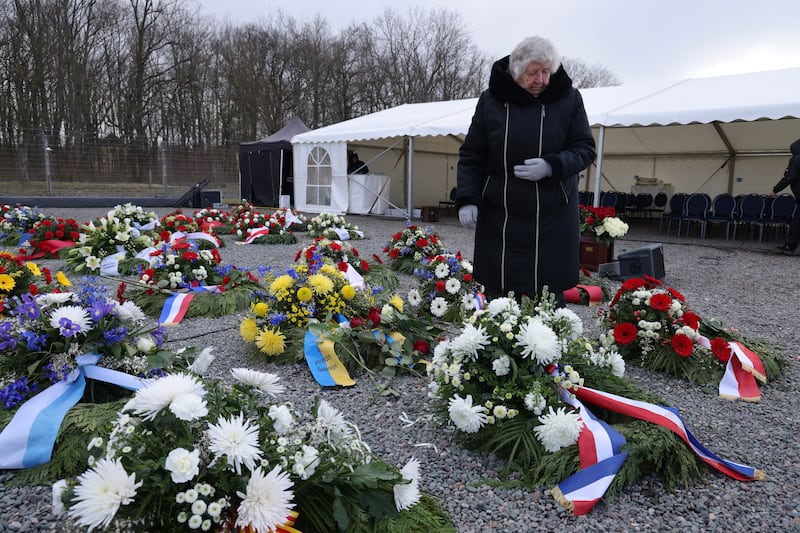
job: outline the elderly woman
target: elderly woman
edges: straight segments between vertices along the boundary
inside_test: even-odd
[[[577,285],[579,269],[579,229],[578,192],[579,173],[590,165],[596,154],[594,141],[581,96],[562,66],[559,54],[548,39],[536,36],[521,41],[510,55],[494,63],[490,76],[489,87],[479,98],[469,131],[461,148],[458,166],[456,203],[461,224],[475,231],[474,278],[484,285],[490,298],[514,292],[516,297],[539,295],[545,286],[563,303],[563,291]]]

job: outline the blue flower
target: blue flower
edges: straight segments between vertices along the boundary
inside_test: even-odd
[[[18,379],[4,388],[0,390],[0,402],[7,408],[12,408],[26,400],[27,397],[31,396],[38,391],[38,386],[35,382],[29,383],[27,377],[23,376]]]
[[[28,350],[35,351],[40,351],[44,349],[47,339],[46,335],[37,333],[33,331],[24,331],[20,333],[20,337],[26,342],[26,346]]]
[[[103,333],[104,340],[106,345],[111,345],[116,344],[120,342],[127,336],[128,332],[124,326],[119,327],[107,330]]]

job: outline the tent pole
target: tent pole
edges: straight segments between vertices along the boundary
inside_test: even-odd
[[[282,148],[280,151],[280,155],[279,178],[279,199],[278,206],[280,206],[280,202],[282,194],[282,185],[283,173],[284,155],[284,151]]]
[[[605,129],[603,125],[600,125],[599,129],[596,160],[595,167],[596,165],[595,180],[595,189],[593,201],[593,206],[595,207],[599,206],[600,196],[600,188],[602,173],[602,164],[604,141],[604,133]]]
[[[413,157],[414,149],[414,139],[412,136],[408,136],[407,165],[407,213],[409,222],[413,217],[413,177],[414,155]]]

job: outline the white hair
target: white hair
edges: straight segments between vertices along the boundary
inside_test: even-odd
[[[550,67],[551,72],[555,72],[561,64],[561,57],[553,44],[549,39],[539,36],[534,36],[526,38],[519,43],[510,54],[509,70],[515,81],[532,62],[536,62],[541,63]]]

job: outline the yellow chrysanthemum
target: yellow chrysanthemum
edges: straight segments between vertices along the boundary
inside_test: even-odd
[[[345,285],[341,290],[341,293],[343,297],[347,300],[351,300],[355,295],[355,288],[352,286],[348,284],[349,285]]]
[[[402,312],[404,307],[404,303],[402,299],[399,295],[395,294],[390,298],[389,303],[396,309]]]
[[[302,302],[307,302],[311,300],[312,296],[312,290],[307,287],[301,287],[297,292],[298,299]]]
[[[280,355],[285,349],[285,337],[278,329],[269,329],[265,328],[258,333],[255,342],[260,351],[268,355]]]
[[[293,278],[291,276],[284,274],[275,279],[270,285],[269,289],[272,294],[276,294],[281,291],[286,290],[292,286],[294,282]]]
[[[7,292],[13,290],[16,284],[15,280],[11,276],[7,274],[0,274],[0,291],[5,291]]]
[[[256,316],[262,318],[266,316],[268,309],[267,304],[263,302],[257,302],[253,307],[253,311]]]
[[[71,283],[67,277],[62,271],[58,271],[56,275],[56,279],[59,284],[64,287],[70,287]]]
[[[41,276],[41,272],[37,264],[33,262],[27,262],[26,265],[27,269],[35,276]]]
[[[241,336],[244,341],[249,343],[254,342],[258,334],[258,327],[255,319],[251,318],[244,318],[240,324],[239,332]]]
[[[340,274],[339,270],[335,267],[328,263],[326,263],[320,268],[320,272],[324,274],[334,275],[335,276]]]
[[[332,280],[327,276],[323,274],[319,273],[313,275],[308,278],[308,283],[316,294],[327,294],[334,288],[334,284]]]

